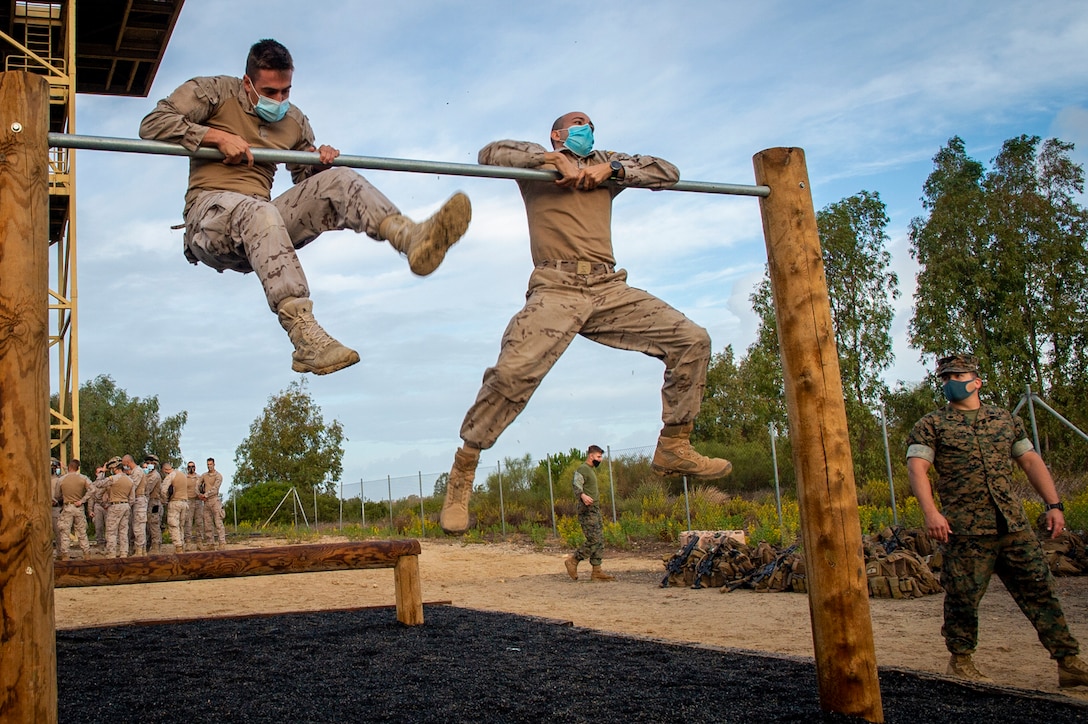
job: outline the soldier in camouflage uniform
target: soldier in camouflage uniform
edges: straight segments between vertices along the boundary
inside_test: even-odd
[[[144,459],[143,464],[146,477],[146,492],[148,501],[146,531],[147,540],[150,552],[159,553],[161,548],[162,536],[162,520],[164,516],[164,501],[162,493],[162,477],[158,471],[159,459],[155,454],[147,454]]]
[[[576,581],[578,565],[582,560],[589,560],[592,567],[591,580],[614,581],[614,577],[602,571],[603,533],[603,525],[599,501],[599,490],[595,472],[602,459],[604,449],[592,444],[588,449],[585,462],[574,473],[572,484],[578,510],[578,518],[585,540],[573,554],[568,556],[564,562],[568,575]]]
[[[940,359],[936,371],[949,404],[917,421],[908,439],[907,464],[911,488],[923,512],[928,535],[945,545],[941,582],[946,591],[942,632],[951,655],[948,674],[985,683],[991,680],[977,670],[972,659],[978,639],[978,604],[987,588],[991,575],[995,572],[1036,629],[1042,643],[1058,663],[1059,687],[1088,685],[1088,666],[1078,658],[1079,646],[1067,626],[1041,546],[1012,490],[1014,461],[1046,504],[1046,528],[1054,538],[1061,534],[1065,526],[1063,508],[1048,469],[1028,438],[1022,422],[1000,407],[982,404],[978,393],[983,384],[975,357],[960,354]],[[933,466],[938,473],[935,485],[931,485],[928,473]],[[943,513],[935,506],[934,491],[940,496]]]
[[[135,498],[130,510],[130,535],[129,540],[133,555],[138,556],[146,555],[147,549],[147,513],[149,505],[147,494],[147,480],[144,469],[137,466],[132,455],[126,454],[122,460],[122,466],[133,482]]]
[[[407,257],[411,272],[424,277],[437,269],[448,249],[466,232],[472,212],[467,196],[458,192],[432,217],[419,225],[401,214],[396,206],[362,176],[345,167],[329,167],[340,152],[327,144],[315,149],[314,134],[305,115],[289,103],[294,64],[286,47],[268,38],[251,46],[243,79],[228,76],[196,77],[183,84],[141,121],[140,137],[177,143],[194,152],[200,146],[218,148],[226,161],[192,158],[185,207],[185,255],[192,264],[203,263],[219,271],[257,272],[272,312],[277,314],[294,347],[292,370],[325,375],[358,362],[358,353],[329,336],[314,319],[308,284],[295,252],[325,231],[347,228],[387,242]],[[287,164],[295,186],[274,200],[270,196],[277,164],[254,161],[250,148],[317,152],[323,166]]]
[[[464,445],[456,451],[440,521],[447,533],[463,532],[468,526],[468,503],[481,449],[489,449],[527,404],[531,395],[577,334],[616,349],[636,351],[663,360],[665,367],[662,400],[662,429],[651,465],[657,474],[682,474],[703,478],[720,478],[732,472],[730,461],[703,457],[690,444],[691,427],[702,401],[711,347],[707,331],[661,300],[626,283],[627,272],[616,268],[611,236],[612,200],[627,186],[664,189],[680,180],[676,166],[657,157],[593,150],[593,124],[586,114],[572,111],[557,119],[550,130],[551,152],[536,143],[507,140],[490,143],[479,152],[478,161],[485,165],[554,170],[561,175],[556,181],[518,180],[528,218],[530,249],[535,268],[530,279],[525,305],[510,321],[503,336],[498,361],[484,373],[482,386],[459,431]]]

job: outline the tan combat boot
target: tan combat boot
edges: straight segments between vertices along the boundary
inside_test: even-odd
[[[174,551],[175,555],[183,553],[186,549],[185,546],[181,545],[175,545],[174,547]]]
[[[448,478],[446,496],[440,515],[440,525],[447,534],[459,534],[467,530],[469,520],[468,505],[480,453],[479,449],[464,446],[456,451],[454,463]]]
[[[693,426],[689,423],[682,425],[666,425],[661,432],[653,458],[651,468],[659,475],[681,474],[699,478],[713,479],[730,475],[733,466],[728,460],[706,457],[695,451],[690,442],[690,435]]]
[[[226,544],[221,542],[217,544],[216,549],[219,550],[225,550],[226,548]]]
[[[1059,687],[1064,688],[1078,686],[1088,686],[1088,665],[1076,656],[1066,656],[1058,660],[1059,683]]]
[[[592,567],[591,580],[608,581],[614,581],[615,577],[603,571],[601,565],[593,565]]]
[[[133,555],[136,556],[146,556],[146,546],[137,546]]]
[[[573,554],[567,556],[564,560],[565,569],[572,580],[578,580],[578,569],[579,561]]]
[[[993,683],[992,679],[978,671],[973,662],[971,655],[959,655],[953,654],[950,659],[946,673],[950,676],[981,683]]]
[[[324,329],[317,323],[312,313],[312,301],[306,298],[290,297],[279,303],[277,314],[281,325],[288,333],[289,337],[295,348],[292,358],[292,369],[297,372],[309,372],[319,375],[329,374],[358,362],[360,358],[357,352],[346,347],[326,333]]]
[[[466,232],[471,218],[471,205],[467,195],[457,192],[433,215],[422,223],[417,223],[400,214],[390,215],[381,221],[379,227],[379,237],[388,240],[393,247],[407,256],[411,271],[418,276],[426,276],[432,273],[442,262],[446,253]]]

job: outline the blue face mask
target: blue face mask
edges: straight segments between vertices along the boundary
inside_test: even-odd
[[[278,122],[284,118],[290,106],[290,102],[286,100],[278,102],[259,94],[251,84],[250,86],[258,96],[258,100],[254,105],[254,109],[257,115],[267,122],[272,123]]]
[[[949,380],[942,385],[942,391],[946,399],[951,402],[957,402],[962,401],[970,397],[973,392],[968,390],[967,387],[973,380],[965,381]]]
[[[592,128],[588,124],[573,126],[567,129],[568,135],[563,145],[581,158],[587,156],[592,152],[594,141]]]

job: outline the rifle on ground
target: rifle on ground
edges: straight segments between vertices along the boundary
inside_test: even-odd
[[[793,544],[776,556],[774,560],[764,565],[754,569],[743,577],[734,581],[727,583],[725,587],[730,593],[745,584],[749,584],[753,587],[761,581],[772,576],[777,569],[781,566],[785,559],[797,550],[799,544]]]
[[[660,587],[664,588],[668,587],[670,576],[675,573],[680,573],[698,543],[699,539],[698,535],[693,535],[691,539],[683,549],[665,564],[666,572],[661,582]]]
[[[701,580],[704,575],[709,579],[712,574],[715,561],[725,553],[726,549],[730,547],[730,540],[727,536],[723,536],[719,543],[700,560],[695,569],[695,577],[692,589],[699,589],[703,588]]]

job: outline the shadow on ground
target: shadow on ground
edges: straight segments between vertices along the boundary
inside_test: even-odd
[[[443,606],[427,606],[425,626],[403,627],[389,609],[316,613],[58,631],[57,635],[60,722],[494,722],[808,722],[821,719],[814,663],[804,660],[678,645],[599,633],[552,621]],[[880,669],[881,691],[886,722],[1088,722],[1088,703],[1002,688],[965,686],[937,677]],[[824,722],[854,721],[843,716],[823,715]]]

